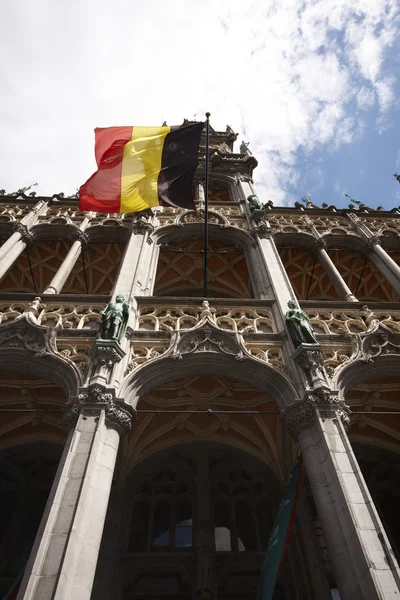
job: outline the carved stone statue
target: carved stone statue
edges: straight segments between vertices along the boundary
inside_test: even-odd
[[[251,218],[255,221],[262,219],[265,215],[265,207],[256,195],[253,194],[247,197],[247,204],[248,208]]]
[[[249,142],[246,142],[243,140],[240,145],[240,152],[241,154],[245,154],[247,153],[251,154],[250,150],[249,149]]]
[[[296,303],[292,299],[288,303],[289,310],[286,312],[285,318],[286,324],[291,338],[296,348],[302,344],[318,344],[316,337],[308,316],[304,311],[297,307]]]
[[[129,312],[129,304],[127,303],[122,295],[117,295],[114,303],[109,303],[104,310],[100,312],[102,319],[98,334],[98,338],[106,340],[115,340],[120,341],[128,320]]]

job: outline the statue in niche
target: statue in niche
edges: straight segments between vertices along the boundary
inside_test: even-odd
[[[266,208],[255,194],[253,194],[247,197],[247,204],[251,219],[257,222],[258,221],[265,217]]]
[[[104,310],[100,312],[102,318],[98,334],[98,339],[120,341],[128,320],[129,312],[129,304],[127,303],[122,295],[117,295],[114,303],[109,303]]]
[[[318,341],[316,340],[314,331],[308,316],[304,311],[297,307],[296,302],[291,299],[288,303],[289,310],[286,312],[285,318],[286,324],[291,338],[296,349],[302,344],[318,344]]]

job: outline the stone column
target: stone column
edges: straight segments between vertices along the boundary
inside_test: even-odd
[[[154,244],[151,237],[154,227],[152,223],[154,215],[151,211],[147,214],[137,213],[136,219],[132,226],[132,231],[122,262],[112,296],[113,300],[119,294],[123,295],[130,304],[130,312],[128,324],[128,328],[134,328],[137,317],[137,307],[136,296],[151,296],[153,292],[159,252],[159,244]],[[118,387],[124,373],[129,355],[126,360],[122,360],[118,365],[113,376],[112,384]],[[121,346],[126,352],[129,342],[126,338],[121,341]]]
[[[21,586],[17,600],[90,600],[93,582],[120,438],[121,434],[131,426],[131,411],[115,399],[112,390],[103,390],[90,387],[86,393],[81,393],[76,402],[70,402],[67,406],[66,420],[70,424],[75,424],[69,435]]]
[[[400,268],[384,249],[381,247],[379,238],[373,236],[367,240],[367,247],[366,256],[374,265],[381,274],[390,284],[396,292],[398,294],[400,294]]]
[[[249,249],[249,255],[251,259],[248,266],[252,274],[252,281],[263,283],[259,290],[259,297],[274,300],[272,307],[273,318],[278,331],[285,332],[285,315],[288,309],[287,304],[289,300],[296,300],[295,294],[273,239],[273,233],[266,219],[262,222],[253,226],[252,235],[255,241],[253,248]],[[293,346],[285,334],[282,339],[282,351],[288,371],[298,389],[299,393],[303,394],[305,390],[304,376],[297,364],[290,359],[293,351]]]
[[[28,230],[31,226],[35,224],[39,216],[47,211],[49,202],[47,201],[41,200],[34,206],[32,210],[19,221],[14,223],[14,232],[0,248],[0,278],[1,278],[26,247],[33,244],[33,237]]]
[[[370,260],[381,274],[390,284],[396,292],[398,294],[400,294],[400,268],[384,249],[381,246],[379,237],[374,235],[365,222],[356,214],[348,213],[347,218],[352,226],[366,243],[366,250],[365,252],[366,258]]]
[[[56,294],[60,293],[74,266],[81,253],[83,247],[88,246],[88,238],[84,232],[90,221],[90,217],[85,217],[80,226],[76,231],[74,235],[76,239],[73,243],[61,266],[47,288],[42,292],[45,294]]]
[[[357,298],[352,293],[350,289],[346,284],[340,273],[326,251],[326,243],[321,239],[317,239],[310,250],[314,255],[316,259],[320,262],[333,286],[341,300],[352,302],[358,302]]]
[[[388,540],[351,447],[344,427],[349,422],[348,409],[332,390],[322,389],[307,391],[303,401],[293,405],[286,410],[284,416],[288,428],[298,439],[314,499],[322,525],[340,594],[342,600],[373,600],[394,599],[400,597],[400,572]]]

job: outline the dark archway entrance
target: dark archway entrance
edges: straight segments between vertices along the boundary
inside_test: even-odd
[[[1,500],[0,523],[0,598],[4,597],[18,579],[27,563],[59,462],[64,447],[44,442],[37,442],[1,451],[0,456],[0,478]]]
[[[264,464],[241,451],[230,449],[218,444],[200,442],[173,448],[146,461],[134,469],[127,484],[126,511],[119,573],[123,580],[121,600],[163,600],[171,597],[192,600],[196,598],[254,600],[261,567],[274,517],[279,503],[280,491],[276,476]],[[274,595],[275,599],[294,598],[289,574],[283,569],[281,580]]]

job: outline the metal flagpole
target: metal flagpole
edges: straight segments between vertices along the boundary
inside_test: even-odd
[[[205,207],[204,230],[204,260],[203,264],[204,274],[204,298],[208,298],[208,201],[209,167],[209,122],[210,112],[205,112],[206,120],[206,134],[205,157]]]

